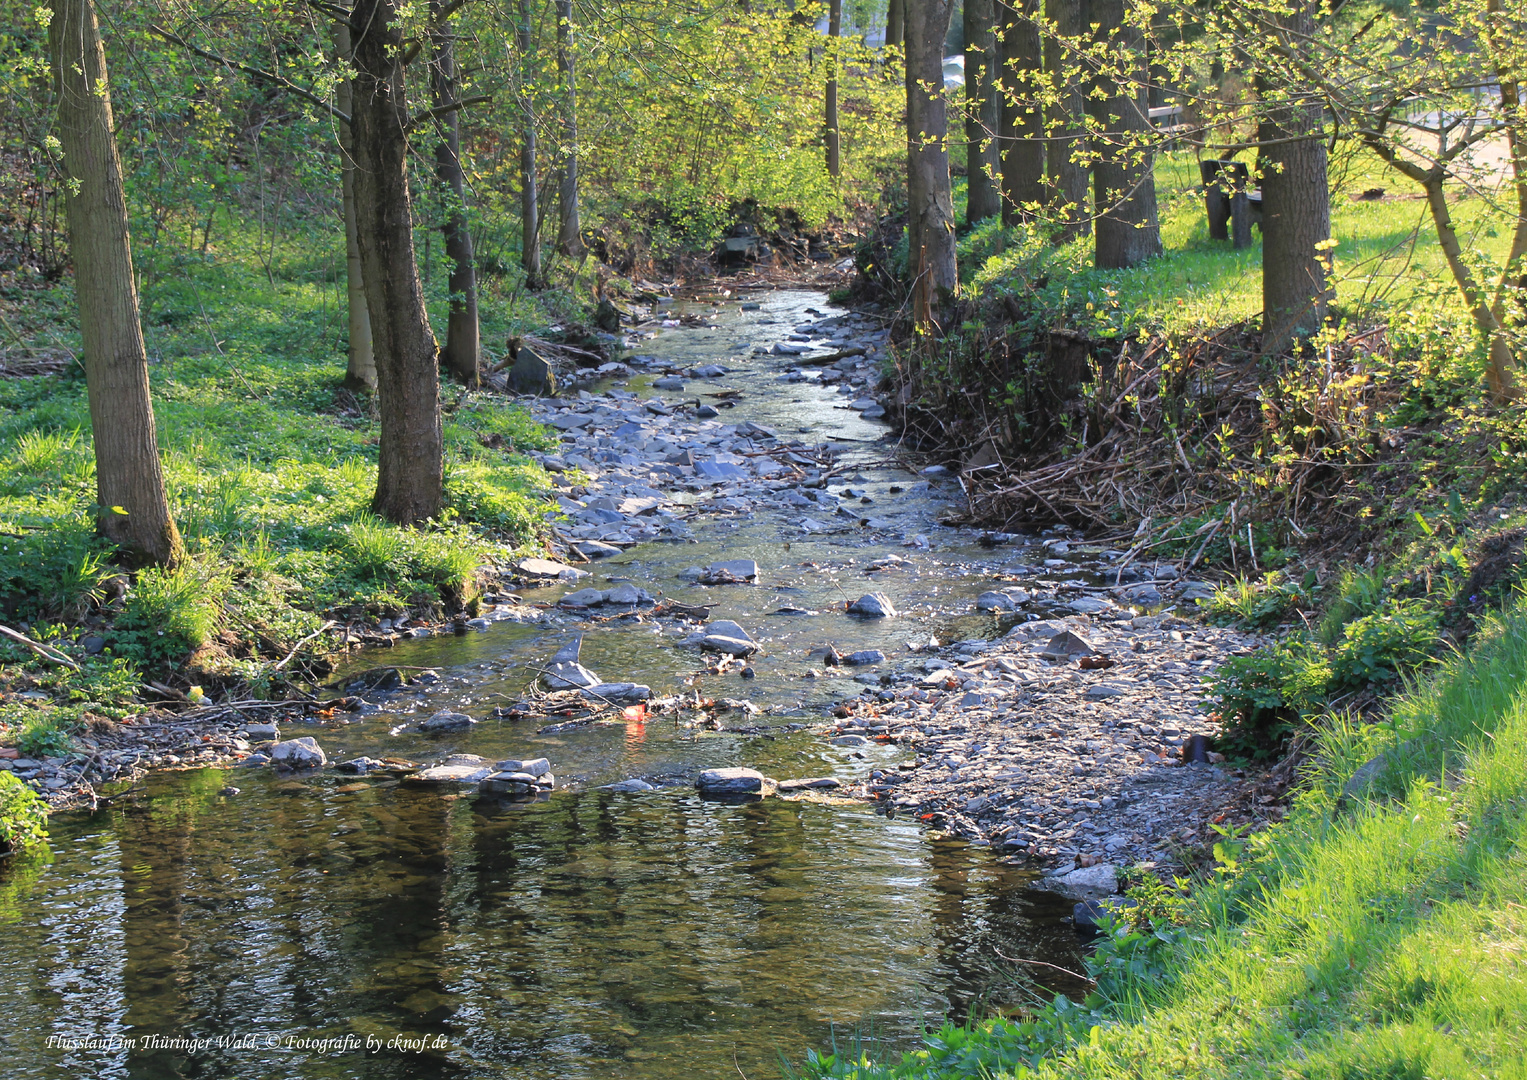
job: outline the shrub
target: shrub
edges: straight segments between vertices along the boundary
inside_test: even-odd
[[[1256,759],[1269,757],[1281,750],[1301,717],[1320,711],[1333,678],[1325,649],[1301,635],[1296,635],[1245,657],[1233,657],[1212,677],[1211,690],[1220,697],[1220,718],[1223,726],[1220,742],[1227,752]]]
[[[1285,621],[1293,612],[1311,606],[1314,583],[1312,574],[1302,582],[1285,581],[1281,574],[1274,572],[1260,582],[1254,582],[1244,577],[1218,589],[1208,603],[1208,619],[1216,625],[1241,625],[1257,628],[1268,628]]]
[[[1342,641],[1344,627],[1354,619],[1373,614],[1382,606],[1388,594],[1383,567],[1376,567],[1366,571],[1345,571],[1337,596],[1319,624],[1316,634],[1318,639],[1328,646],[1336,646]]]
[[[227,584],[206,568],[191,564],[173,572],[149,568],[140,573],[114,626],[113,647],[115,652],[141,662],[175,662],[211,641],[215,633],[220,614],[217,598],[226,590]]]
[[[15,853],[47,840],[48,805],[39,795],[9,772],[0,772],[0,852]]]
[[[1336,689],[1357,691],[1390,681],[1430,660],[1438,640],[1438,613],[1419,600],[1390,601],[1380,610],[1352,621],[1343,627],[1343,639],[1332,653],[1331,668]]]

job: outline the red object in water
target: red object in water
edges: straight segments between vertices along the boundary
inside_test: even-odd
[[[647,718],[647,708],[645,704],[640,704],[626,707],[623,711],[623,716],[626,721],[639,722],[644,722]]]

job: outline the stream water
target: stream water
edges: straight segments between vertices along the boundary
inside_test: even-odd
[[[311,730],[333,760],[391,753],[425,761],[452,752],[552,759],[560,790],[539,801],[511,804],[386,779],[211,769],[153,776],[145,797],[96,814],[55,818],[52,863],[11,868],[0,880],[0,1046],[6,1077],[625,1078],[777,1077],[780,1061],[864,1026],[890,1042],[909,1046],[923,1027],[1012,992],[1004,953],[1075,968],[1078,949],[1062,900],[1026,887],[1030,876],[978,847],[929,836],[914,822],[877,816],[869,805],[769,800],[738,806],[700,800],[689,782],[631,795],[598,789],[619,779],[692,777],[699,767],[742,764],[781,778],[830,775],[858,778],[899,758],[897,748],[836,748],[799,725],[819,718],[820,706],[859,691],[852,668],[802,679],[813,646],[903,653],[909,639],[983,639],[1005,628],[971,606],[1005,558],[936,523],[952,494],[883,461],[885,428],[846,410],[835,388],[781,381],[779,357],[736,359],[828,307],[820,293],[767,293],[759,310],[717,309],[719,329],[666,332],[638,350],[692,364],[717,361],[737,369],[714,385],[743,392],[724,419],[845,446],[848,469],[829,483],[877,521],[873,528],[815,536],[774,504],[693,521],[697,543],[647,543],[595,566],[594,585],[623,580],[740,622],[764,645],[752,678],[697,675],[698,657],[651,621],[584,626],[583,663],[607,678],[750,700],[767,711],[745,721],[762,732],[696,731],[654,721],[537,736],[532,725],[489,720],[466,732],[428,738],[405,724],[447,706],[479,717],[519,695],[539,665],[580,627],[498,623],[483,633],[411,641],[363,661],[435,668],[440,681],[390,696],[379,712]],[[690,586],[678,572],[725,557],[758,560],[757,585]],[[874,590],[888,594],[903,616],[866,622],[842,614],[842,598]],[[555,599],[560,587],[524,592],[526,600]],[[636,377],[629,388],[648,397],[650,378]],[[874,570],[890,554],[908,562]]]

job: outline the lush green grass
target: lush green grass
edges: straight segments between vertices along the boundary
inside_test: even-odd
[[[403,530],[378,521],[368,511],[375,484],[378,430],[369,401],[341,390],[345,359],[343,295],[333,273],[343,236],[300,234],[277,246],[269,275],[247,249],[257,241],[228,221],[221,250],[206,256],[146,257],[143,311],[150,352],[152,390],[171,508],[192,557],[176,574],[150,570],[126,579],[111,562],[111,550],[93,533],[94,467],[85,385],[77,366],[62,376],[0,380],[0,609],[8,621],[30,623],[32,633],[80,656],[76,639],[99,632],[109,645],[85,679],[62,679],[16,648],[0,648],[0,682],[39,679],[58,692],[54,720],[42,722],[36,709],[4,704],[0,723],[22,728],[34,742],[49,743],[57,719],[93,707],[127,706],[137,671],[160,673],[195,655],[202,674],[263,690],[271,660],[317,629],[324,618],[471,606],[479,565],[537,541],[544,520],[546,475],[524,452],[553,442],[525,411],[485,395],[444,386],[447,512],[424,528]],[[34,339],[78,350],[71,288],[13,292],[13,322]],[[541,302],[511,304],[491,283],[485,291],[485,324],[494,335],[548,320],[554,313]],[[434,274],[431,312],[444,326],[444,276]]]
[[[1090,237],[1054,251],[1030,239],[1021,229],[1001,230],[987,223],[961,241],[962,277],[973,295],[1040,289],[1051,308],[1066,310],[1076,323],[1113,336],[1135,326],[1181,333],[1210,331],[1261,315],[1261,230],[1254,230],[1252,246],[1235,252],[1227,241],[1210,240],[1196,156],[1183,149],[1158,157],[1156,179],[1164,257],[1127,271],[1092,271]],[[1443,316],[1467,334],[1467,318],[1418,188],[1366,152],[1344,146],[1333,163],[1332,219],[1338,314],[1363,320]],[[1464,196],[1453,207],[1456,226],[1476,255],[1503,259],[1509,244],[1509,228],[1484,199]],[[1381,201],[1354,201],[1353,196],[1372,188],[1383,188],[1391,198]]]
[[[1396,701],[1389,722],[1373,726],[1335,720],[1322,736],[1314,768],[1286,823],[1256,836],[1221,843],[1219,873],[1193,890],[1179,927],[1164,923],[1149,934],[1117,930],[1089,965],[1099,989],[1085,1004],[1043,1008],[1025,1022],[995,1019],[931,1036],[926,1049],[887,1064],[871,1064],[859,1048],[807,1062],[806,1076],[870,1079],[1020,1076],[1081,1078],[1260,1077],[1360,1080],[1527,1076],[1527,859],[1527,611],[1519,607],[1482,630],[1470,658],[1451,661],[1434,679]],[[1342,787],[1363,762],[1383,753],[1385,762],[1371,786],[1344,800]]]

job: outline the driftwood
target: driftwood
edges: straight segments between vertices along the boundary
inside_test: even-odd
[[[20,633],[4,625],[0,625],[0,635],[28,649],[53,665],[66,667],[77,672],[81,670],[80,665],[71,658]]]

